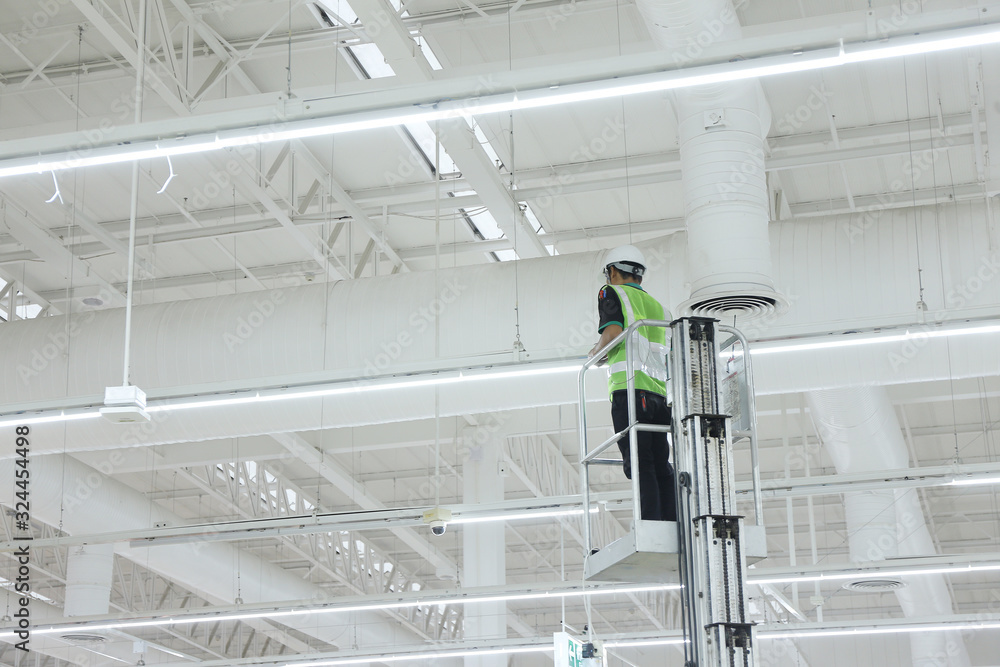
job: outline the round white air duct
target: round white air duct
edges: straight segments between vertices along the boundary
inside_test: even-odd
[[[681,314],[689,313],[730,322],[762,317],[785,309],[787,303],[775,289],[772,277],[768,226],[770,215],[764,167],[764,142],[770,127],[770,110],[757,80],[704,86],[676,91],[674,97],[678,120],[678,134],[688,242],[690,297],[678,309]],[[741,38],[741,27],[731,0],[638,0],[637,5],[659,47],[672,53],[676,64],[683,67],[700,56],[707,46]]]
[[[909,467],[909,458],[895,411],[884,388],[867,386],[815,391],[807,393],[808,405],[821,439],[839,474],[905,469]],[[865,491],[845,494],[845,512],[851,561],[863,563],[901,557],[928,556],[936,553],[927,528],[922,508],[913,489],[903,490]],[[885,581],[872,584],[860,579],[853,590],[873,592],[872,585],[894,590],[905,617],[953,614],[951,597],[943,574],[899,577],[899,585]],[[912,666],[917,667],[968,667],[971,663],[959,632],[921,632],[910,635]]]

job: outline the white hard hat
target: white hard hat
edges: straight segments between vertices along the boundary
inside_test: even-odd
[[[640,250],[634,246],[630,245],[622,245],[611,250],[606,257],[605,264],[606,268],[612,266],[624,273],[630,273],[641,277],[646,269],[644,256]]]

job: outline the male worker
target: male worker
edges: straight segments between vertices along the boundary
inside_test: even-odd
[[[641,288],[642,277],[645,272],[645,261],[641,251],[629,244],[614,249],[607,255],[604,273],[607,283],[599,293],[600,340],[590,352],[591,356],[608,344],[632,322],[640,320],[671,320],[671,314]],[[666,401],[666,329],[659,327],[640,327],[633,335],[636,416],[639,423],[670,425],[671,410]],[[669,447],[667,434],[639,430],[637,434],[640,496],[640,515],[643,520],[676,520],[673,467],[669,464]],[[615,432],[622,432],[629,424],[626,370],[626,346],[624,340],[608,353],[607,358],[610,368],[609,384],[612,418]],[[624,460],[624,474],[631,480],[630,440],[627,435],[619,439],[618,445]]]

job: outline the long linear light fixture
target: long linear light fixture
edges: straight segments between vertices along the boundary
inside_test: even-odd
[[[789,584],[794,583],[853,580],[860,577],[876,573],[880,576],[912,576],[938,574],[957,574],[996,571],[1000,570],[1000,563],[967,563],[944,566],[937,568],[901,568],[882,567],[869,569],[861,568],[850,572],[830,573],[814,573],[788,574],[777,577],[769,577],[765,576],[755,577],[751,571],[747,577],[747,583],[753,585]]]
[[[331,117],[281,122],[265,128],[257,126],[182,137],[132,142],[128,145],[103,146],[92,149],[86,157],[71,153],[4,159],[8,166],[0,167],[0,177],[20,175],[199,153],[246,145],[313,137],[451,118],[469,118],[481,115],[530,109],[743,80],[1000,43],[1000,25],[988,24],[979,26],[897,37],[872,43],[854,43],[813,50],[682,69],[463,99],[430,101],[426,104],[374,110]]]
[[[963,486],[983,485],[992,484],[996,484],[1000,483],[1000,476],[984,476],[978,477],[969,475],[971,476],[960,476],[953,479],[948,485]]]
[[[284,667],[331,667],[353,665],[367,665],[372,662],[390,663],[420,660],[452,659],[465,657],[520,654],[553,651],[554,647],[550,645],[532,645],[528,646],[517,646],[489,649],[467,649],[432,652],[419,652],[408,654],[400,654],[327,659],[318,661],[289,663]]]
[[[926,624],[914,624],[807,630],[761,630],[755,635],[758,640],[800,639],[806,638],[853,637],[906,633],[948,631],[974,631],[1000,629],[1000,622],[971,622]],[[448,651],[403,653],[326,659],[306,662],[288,662],[282,667],[331,667],[366,664],[371,661],[390,663],[418,660],[456,658],[460,657],[515,654],[553,651],[553,645],[536,644],[525,646],[514,646],[483,649],[463,649]],[[613,649],[679,645],[687,641],[682,637],[665,637],[661,638],[611,640],[604,642],[605,649]]]
[[[576,589],[472,595],[462,595],[460,591],[452,597],[428,598],[415,597],[408,599],[382,600],[374,602],[331,606],[310,606],[288,609],[262,608],[245,612],[193,614],[173,617],[125,619],[107,622],[102,621],[69,623],[31,628],[34,634],[54,634],[77,631],[125,630],[129,629],[193,624],[209,622],[250,620],[255,619],[278,619],[297,616],[370,611],[397,610],[417,607],[450,604],[468,604],[486,602],[501,602],[560,599],[598,595],[629,594],[678,590],[682,587],[678,584],[650,584],[614,587],[606,586],[589,589]],[[13,637],[15,632],[0,632],[0,639]]]
[[[630,594],[680,590],[680,584],[659,584],[624,586],[604,586],[592,589],[576,588],[547,590],[540,592],[502,592],[465,595],[458,591],[436,597],[424,597],[417,595],[364,602],[322,606],[310,605],[285,609],[262,605],[243,610],[204,612],[192,612],[155,618],[143,617],[113,621],[96,620],[37,627],[31,630],[39,635],[75,631],[126,630],[130,629],[195,624],[209,622],[250,620],[263,618],[274,619],[299,616],[370,611],[398,610],[433,605],[564,599],[597,595]],[[837,581],[855,579],[866,574],[876,573],[880,575],[913,576],[933,574],[958,574],[1000,570],[1000,563],[967,563],[935,568],[916,569],[908,568],[880,568],[839,573],[789,574],[773,577],[755,577],[752,570],[748,574],[747,583],[751,585],[785,584],[815,581]],[[0,632],[0,639],[13,636],[14,632]]]
[[[516,367],[480,368],[428,373],[369,380],[349,380],[301,387],[264,389],[151,401],[145,410],[152,414],[202,408],[211,408],[382,391],[445,386],[465,383],[516,378],[528,378],[579,371],[579,361],[574,358],[552,364],[539,362]],[[1000,323],[911,331],[900,334],[869,334],[829,337],[813,342],[812,338],[783,342],[754,344],[751,348],[752,356],[892,343],[962,336],[1000,333]],[[99,418],[98,406],[90,406],[0,415],[0,426],[11,424],[26,425]],[[979,477],[966,479],[958,476],[953,483],[957,485],[991,484],[1000,482],[1000,477]],[[731,352],[723,350],[719,355],[725,358],[742,355],[741,350]]]
[[[904,633],[950,631],[970,631],[1000,629],[1000,622],[993,622],[986,621],[974,623],[962,622],[950,623],[901,625],[876,627],[835,628],[827,629],[768,631],[758,633],[757,638],[762,639],[788,639],[828,637],[863,636]]]
[[[525,364],[518,368],[504,367],[500,370],[472,369],[368,380],[347,380],[303,387],[265,389],[152,401],[147,404],[146,411],[152,414],[203,408],[211,408],[335,396],[371,392],[445,386],[459,384],[517,378],[528,378],[579,371],[579,363],[572,360],[554,365],[542,364]],[[97,406],[46,411],[0,415],[0,426],[7,424],[35,424],[100,418]]]
[[[796,340],[757,343],[751,346],[751,355],[755,357],[763,355],[779,353],[811,351],[863,346],[880,344],[914,342],[942,338],[1000,333],[1000,324],[985,324],[981,325],[941,328],[935,329],[926,328],[907,330],[901,334],[846,334],[838,336],[824,336],[819,340],[808,338]],[[726,358],[732,355],[739,356],[743,352],[738,350],[733,352],[723,351],[719,354]]]

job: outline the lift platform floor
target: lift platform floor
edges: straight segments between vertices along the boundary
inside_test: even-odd
[[[628,534],[590,555],[585,564],[585,580],[592,581],[647,583],[679,583],[678,536],[676,522],[662,521],[641,521],[638,532],[633,528]],[[747,565],[766,558],[766,536],[763,526],[743,526],[743,543]]]

